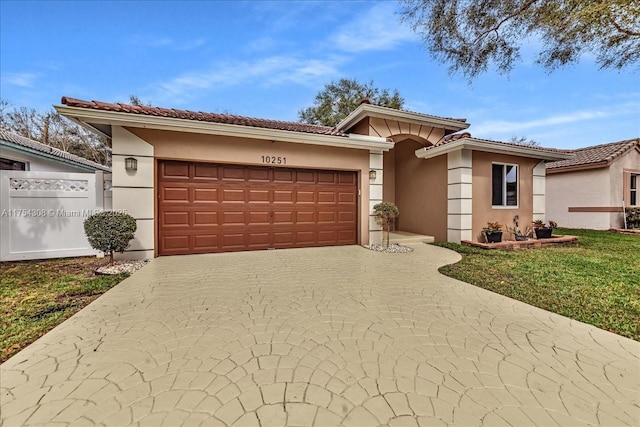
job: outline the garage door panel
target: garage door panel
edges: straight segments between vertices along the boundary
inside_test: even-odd
[[[302,184],[315,184],[316,180],[316,174],[312,171],[303,171],[301,170],[296,172],[296,182]]]
[[[196,202],[218,202],[219,193],[217,188],[193,188],[193,200]]]
[[[218,225],[218,212],[196,211],[194,214],[194,222],[193,220],[194,225]]]
[[[273,181],[279,183],[293,183],[294,181],[294,172],[293,170],[283,169],[274,169],[273,172]]]
[[[339,192],[338,195],[338,203],[343,204],[348,204],[350,205],[355,203],[355,194],[351,192]]]
[[[260,169],[254,168],[248,168],[248,181],[253,182],[260,182],[264,183],[266,182],[270,182],[271,178],[270,170],[261,168]]]
[[[198,250],[204,249],[214,251],[218,248],[219,244],[219,236],[216,234],[202,234],[194,236],[194,248]]]
[[[165,255],[279,248],[304,247],[357,243],[357,174],[348,172],[305,170],[252,166],[205,164],[191,162],[161,161],[159,165],[158,186],[160,197],[158,208],[158,227],[159,255]]]
[[[246,167],[238,166],[221,166],[220,168],[222,171],[222,179],[230,181],[244,181],[247,169]]]
[[[331,192],[327,191],[319,191],[318,194],[318,204],[332,204],[336,202],[336,193],[332,191]]]
[[[293,203],[294,199],[294,194],[293,190],[274,190],[273,193],[273,202],[276,203]]]
[[[231,211],[222,212],[222,223],[226,225],[245,225],[246,223],[245,212]]]
[[[263,225],[268,226],[270,223],[270,212],[268,211],[258,212],[254,211],[248,213],[249,217],[249,223],[255,225]]]
[[[186,180],[190,179],[189,172],[189,164],[180,162],[163,162],[160,171],[160,178],[168,178]]]
[[[248,201],[251,202],[256,202],[269,203],[270,201],[270,191],[268,190],[249,189],[248,192]]]
[[[277,212],[277,211],[273,213],[273,224],[293,224],[293,221],[294,213],[289,211],[281,212]]]
[[[245,189],[222,189],[222,202],[245,202]]]
[[[315,217],[315,212],[313,211],[299,211],[297,212],[296,213],[295,222],[298,224],[313,224],[316,222]]]
[[[357,183],[357,178],[356,174],[352,173],[343,172],[339,172],[338,175],[338,183],[342,185],[349,185],[349,186],[358,184]]]
[[[325,224],[327,223],[332,224],[336,222],[336,213],[332,211],[318,211],[317,220],[318,224]]]
[[[336,182],[336,173],[332,172],[318,172],[318,183],[321,184],[335,184]]]
[[[200,180],[218,180],[218,166],[213,164],[199,163],[195,163],[193,167],[193,177]]]
[[[166,226],[189,226],[189,212],[183,211],[168,211],[163,213],[161,217],[162,224]]]
[[[314,204],[315,202],[315,193],[314,191],[306,190],[297,190],[296,193],[296,203],[301,204]]]
[[[189,188],[171,187],[166,187],[162,189],[161,197],[163,201],[180,201],[189,202]]]

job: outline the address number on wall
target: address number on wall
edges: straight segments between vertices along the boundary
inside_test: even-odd
[[[286,165],[287,163],[287,158],[285,157],[275,156],[263,155],[262,157],[261,155],[262,163],[269,164],[282,165]]]

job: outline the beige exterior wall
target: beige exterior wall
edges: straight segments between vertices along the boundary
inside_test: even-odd
[[[400,212],[398,223],[398,228],[404,231],[433,236],[436,241],[447,241],[447,163],[446,156],[441,156],[429,160],[420,159],[415,156],[415,151],[423,146],[413,140],[406,140],[396,144],[393,150],[395,159],[395,179],[394,198]],[[390,174],[385,172],[385,178]],[[390,201],[386,196],[385,200]]]
[[[154,186],[155,182],[154,157],[154,147],[122,127],[113,126],[112,131],[112,207],[116,210],[124,210],[135,218],[137,223],[137,231],[128,249],[122,254],[115,254],[116,259],[138,259],[153,258],[155,254],[155,197]],[[125,159],[130,156],[135,157],[138,162],[138,171],[125,171]]]
[[[370,218],[370,208],[369,203],[370,187],[368,178],[371,162],[369,150],[365,150],[298,144],[279,141],[274,142],[262,140],[178,132],[148,129],[129,128],[129,131],[145,142],[151,147],[155,159],[168,159],[266,166],[262,161],[262,156],[274,156],[286,158],[286,165],[282,167],[359,171],[359,188],[361,193],[359,207],[360,211],[359,222],[359,242],[366,245],[369,241]],[[154,214],[151,218],[155,218],[155,204],[152,203]],[[114,160],[114,171],[117,167]]]
[[[607,167],[569,171],[565,172],[547,174],[547,184],[546,201],[548,218],[556,221],[562,226],[573,228],[598,229],[620,228],[624,226],[624,221],[621,209],[623,200],[628,201],[628,172],[640,173],[640,153],[636,150],[632,150]],[[579,211],[570,212],[570,208]]]
[[[472,180],[473,190],[472,209],[473,213],[472,226],[474,240],[482,240],[482,228],[486,226],[487,221],[498,222],[506,227],[515,227],[514,216],[519,215],[519,227],[522,232],[530,226],[533,219],[534,170],[540,161],[536,159],[474,151],[472,159],[473,176]],[[519,172],[518,189],[519,202],[517,207],[497,208],[492,206],[492,163],[504,163],[518,165]],[[503,233],[503,240],[512,240],[513,236]]]

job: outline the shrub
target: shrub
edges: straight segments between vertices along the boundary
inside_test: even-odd
[[[111,265],[113,262],[113,252],[116,251],[122,253],[129,245],[130,240],[132,240],[137,227],[136,220],[130,215],[125,213],[113,211],[102,211],[88,217],[84,222],[84,227],[85,233],[92,248],[99,250],[109,255]]]
[[[399,214],[397,206],[392,203],[388,202],[383,202],[376,204],[373,208],[376,220],[377,223],[382,226],[386,232],[386,246],[389,247],[389,234],[391,225],[394,223]]]
[[[640,208],[635,207],[633,208],[626,208],[626,223],[628,228],[640,228]]]

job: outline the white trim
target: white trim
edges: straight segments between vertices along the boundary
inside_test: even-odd
[[[86,126],[96,123],[117,126],[187,132],[267,140],[276,140],[295,143],[372,150],[387,151],[394,147],[394,142],[388,142],[385,138],[362,135],[352,134],[347,137],[341,136],[317,134],[249,126],[182,119],[177,118],[98,110],[77,107],[55,106],[54,108],[61,114],[77,122],[82,122]]]
[[[339,130],[348,129],[366,117],[372,117],[396,120],[419,125],[424,125],[457,131],[468,128],[470,124],[461,121],[428,115],[368,104],[361,104],[335,127]]]
[[[519,146],[493,141],[474,139],[476,138],[463,138],[433,148],[427,149],[427,147],[416,150],[415,154],[418,158],[427,159],[435,157],[452,152],[465,149],[524,157],[533,158],[544,160],[566,160],[574,157],[573,153],[565,153],[533,148],[525,146]]]

